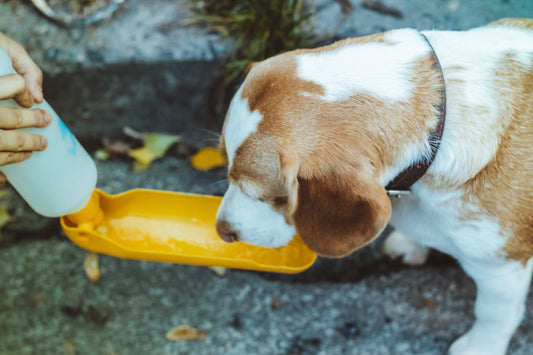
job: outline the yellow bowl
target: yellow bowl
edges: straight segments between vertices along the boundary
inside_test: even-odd
[[[299,236],[295,236],[291,242],[284,247],[274,249],[264,248],[240,242],[226,243],[216,234],[215,223],[216,213],[222,197],[152,190],[136,189],[116,195],[109,195],[97,189],[93,193],[91,201],[83,210],[75,214],[61,217],[61,225],[68,237],[80,247],[98,253],[111,255],[116,257],[207,266],[214,266],[284,273],[297,273],[303,271],[312,265],[317,256],[304,244]]]

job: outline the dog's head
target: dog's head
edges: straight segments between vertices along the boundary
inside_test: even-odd
[[[335,257],[344,256],[373,240],[385,226],[390,216],[391,205],[385,191],[375,179],[373,163],[369,156],[374,145],[366,139],[357,140],[361,134],[354,134],[352,121],[341,129],[331,127],[331,119],[341,124],[346,120],[353,121],[353,117],[344,117],[348,108],[340,110],[313,97],[324,93],[322,87],[296,77],[296,56],[288,54],[272,58],[253,67],[242,86],[233,99],[224,126],[220,149],[227,154],[229,166],[229,188],[225,194],[217,216],[217,230],[225,241],[237,240],[268,247],[279,247],[287,244],[297,232],[309,247],[320,255]],[[365,124],[359,130],[365,131]]]
[[[225,194],[217,216],[217,230],[225,241],[239,240],[267,247],[285,246],[297,232],[312,250],[323,256],[340,257],[348,254],[373,240],[385,227],[390,217],[391,205],[383,185],[383,177],[398,158],[390,137],[415,144],[422,139],[427,128],[423,122],[406,133],[390,124],[379,123],[396,118],[400,106],[405,117],[412,117],[425,110],[415,102],[403,103],[408,99],[419,100],[410,71],[417,69],[412,57],[428,61],[424,66],[430,68],[427,45],[419,39],[415,46],[401,49],[405,56],[404,63],[398,58],[399,68],[384,64],[378,76],[387,78],[385,84],[376,84],[375,74],[369,74],[365,68],[359,69],[353,63],[353,53],[345,53],[350,59],[343,58],[346,43],[336,44],[325,50],[335,52],[341,63],[324,60],[324,53],[319,50],[299,50],[276,56],[253,66],[231,103],[223,129],[221,150],[226,153],[229,164],[229,188]],[[387,50],[395,46],[396,37],[384,38],[378,35],[364,40],[376,44],[370,47],[372,56],[367,62],[386,60],[390,55]],[[404,32],[400,36],[420,37],[417,33]],[[337,64],[347,67],[332,70]]]

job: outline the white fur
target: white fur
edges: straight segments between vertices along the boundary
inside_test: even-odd
[[[283,215],[273,210],[269,204],[258,201],[254,191],[245,184],[237,186],[230,183],[217,214],[217,220],[223,220],[229,223],[234,231],[238,231],[238,240],[267,247],[279,247],[288,243],[295,234],[295,228],[286,224]],[[263,116],[257,111],[250,112],[247,99],[242,98],[242,86],[232,100],[224,130],[224,137],[229,163],[231,169],[237,148],[253,133],[257,131],[257,127]]]
[[[498,148],[500,132],[506,127],[498,123],[500,102],[498,90],[503,89],[494,85],[497,64],[509,53],[517,54],[517,58],[530,67],[533,56],[533,35],[523,30],[500,27],[483,27],[463,32],[436,31],[424,32],[433,46],[441,64],[447,84],[447,102],[446,125],[435,163],[430,168],[429,172],[445,176],[456,183],[463,183],[479,172],[486,164],[492,160]],[[461,84],[454,84],[455,79],[461,80]]]
[[[257,126],[263,117],[257,110],[253,112],[250,111],[247,99],[242,98],[242,86],[235,95],[230,105],[228,116],[224,129],[226,149],[230,165],[233,161],[237,149],[251,134],[257,130]]]
[[[483,260],[471,259],[460,262],[464,269],[475,281],[477,288],[477,294],[475,306],[476,321],[469,331],[454,342],[450,349],[450,355],[504,355],[512,335],[522,320],[525,310],[525,302],[531,280],[533,264],[531,259],[526,266],[517,261],[487,259]]]
[[[385,39],[395,44],[385,43],[373,43],[358,45],[344,46],[332,51],[319,53],[309,53],[298,56],[298,76],[302,79],[316,83],[325,88],[325,94],[322,99],[331,102],[344,100],[357,93],[366,92],[392,102],[405,101],[411,96],[413,87],[412,76],[413,65],[417,60],[429,53],[429,48],[425,42],[415,30],[398,30],[386,33]],[[379,70],[369,70],[369,68],[379,68]],[[308,96],[310,93],[302,93]]]
[[[401,233],[395,229],[387,238],[383,246],[383,252],[394,259],[400,257],[405,264],[413,266],[424,264],[427,259],[429,252],[429,248],[423,246],[410,240]]]
[[[238,231],[238,240],[253,244],[274,248],[284,246],[291,240],[296,233],[294,226],[287,225],[283,215],[273,210],[269,204],[261,202],[247,195],[237,186],[230,184],[217,213],[217,220],[223,220],[231,224],[233,230]]]
[[[471,329],[450,347],[451,355],[503,355],[513,334],[521,319],[533,268],[533,259],[526,264],[506,259],[502,251],[511,233],[502,228],[494,218],[489,218],[479,206],[464,196],[461,189],[430,190],[420,182],[413,186],[411,195],[393,200],[391,223],[397,230],[386,243],[385,250],[391,256],[401,256],[408,262],[422,263],[427,255],[427,246],[454,256],[476,283],[478,291],[475,307],[476,320]],[[506,128],[500,121],[500,110],[504,109],[497,90],[503,90],[494,86],[497,64],[509,54],[521,65],[530,67],[533,56],[533,34],[524,30],[501,27],[484,27],[464,32],[425,32],[441,63],[446,83],[447,103],[446,125],[438,153],[428,172],[458,186],[474,176],[493,159],[498,148],[500,135]],[[306,54],[298,56],[298,76],[325,87],[325,96],[316,98],[332,102],[343,100],[359,92],[371,93],[382,100],[392,102],[404,101],[410,97],[413,85],[410,80],[413,62],[429,52],[427,45],[414,30],[388,32],[385,37],[387,43],[352,45],[317,54]],[[231,185],[224,198],[218,217],[229,220],[241,230],[243,239],[265,246],[279,246],[287,243],[294,232],[281,216],[264,204],[248,196],[236,186]],[[237,95],[232,104],[225,131],[230,163],[236,149],[255,128],[260,119],[257,113],[248,112],[246,100]],[[402,147],[398,159],[393,165],[385,168],[378,181],[384,186],[399,172],[413,162],[421,159],[427,147],[421,142]],[[472,213],[481,217],[471,220],[465,220],[464,213]],[[513,90],[510,83],[506,90]]]

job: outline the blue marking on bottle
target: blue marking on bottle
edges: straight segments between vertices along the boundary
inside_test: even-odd
[[[72,147],[68,149],[68,152],[72,154],[72,155],[76,155],[76,150],[77,144],[76,140],[74,136],[69,129],[64,123],[61,119],[58,118],[58,121],[62,138],[63,138],[64,141],[67,137],[70,137],[72,143]]]

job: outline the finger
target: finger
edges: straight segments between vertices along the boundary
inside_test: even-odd
[[[7,178],[4,173],[0,172],[0,186],[4,184],[7,180]]]
[[[39,128],[48,126],[50,123],[52,118],[49,112],[39,109],[26,109],[6,107],[0,107],[0,129],[13,129],[35,127]]]
[[[29,91],[32,96],[33,102],[40,103],[43,101],[42,86],[43,77],[42,72],[34,62],[23,47],[6,36],[0,33],[0,47],[5,50],[12,60],[14,70],[21,75],[22,75],[26,82]]]
[[[47,146],[47,140],[43,136],[31,134],[16,130],[11,131],[0,131],[0,151],[4,153],[8,152],[39,151],[44,150]]]
[[[14,163],[20,162],[26,160],[31,157],[32,153],[33,152],[0,152],[0,166],[2,166]]]
[[[30,93],[26,88],[26,83],[24,79],[21,75],[15,74],[8,74],[10,75],[0,76],[0,100],[14,98],[20,106],[27,107],[31,107],[33,104],[33,99]]]

